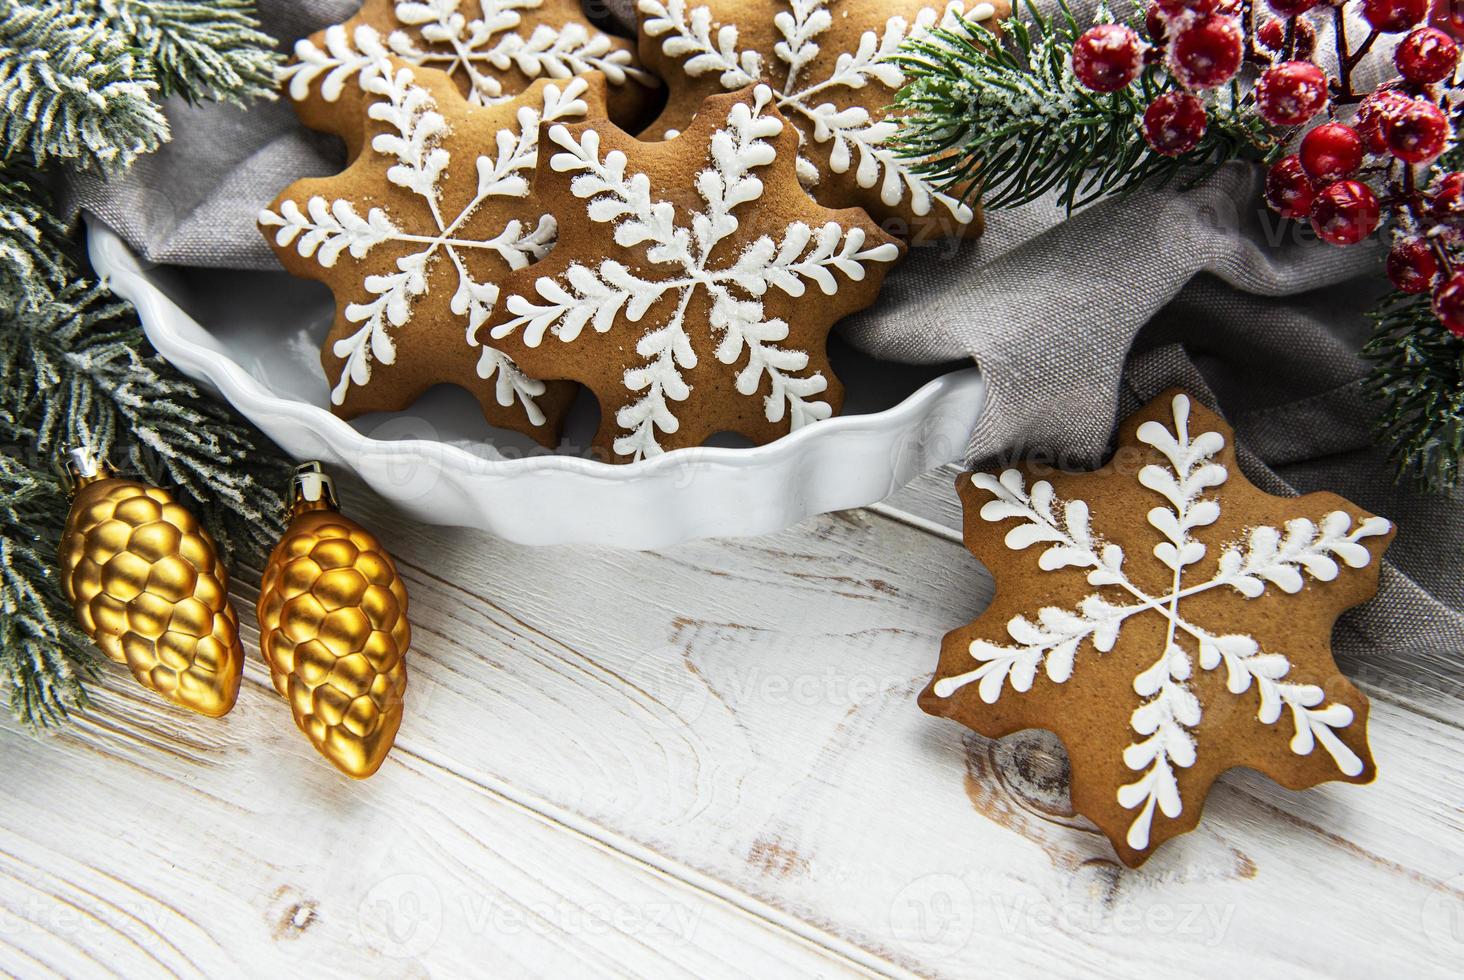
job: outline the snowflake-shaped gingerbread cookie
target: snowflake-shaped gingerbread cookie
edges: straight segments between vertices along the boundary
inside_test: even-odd
[[[963,3],[959,0],[638,0],[641,60],[668,81],[669,100],[661,115],[646,131],[646,138],[668,137],[685,128],[708,95],[757,83],[770,85],[779,111],[796,125],[801,139],[798,176],[819,201],[827,207],[863,207],[888,231],[912,241],[980,234],[980,214],[916,172],[919,161],[898,155],[888,142],[897,129],[887,110],[905,78],[893,59],[903,42],[961,14],[992,27],[1011,9],[1008,0]]]
[[[1165,839],[1195,828],[1209,787],[1222,772],[1236,765],[1256,769],[1294,790],[1331,780],[1369,782],[1374,772],[1366,736],[1367,700],[1331,660],[1330,635],[1336,616],[1375,593],[1381,556],[1394,532],[1390,523],[1328,493],[1278,499],[1257,489],[1238,472],[1229,427],[1182,392],[1170,390],[1125,422],[1114,461],[1092,474],[1059,473],[1039,478],[1029,468],[963,475],[957,483],[966,513],[965,541],[997,578],[996,598],[980,619],[946,636],[935,681],[920,696],[921,707],[995,738],[1030,726],[1051,729],[1065,742],[1071,759],[1073,807],[1099,825],[1126,864],[1137,866]]]
[[[578,380],[597,394],[602,414],[596,446],[623,463],[701,442],[714,433],[732,430],[760,444],[838,411],[843,392],[826,363],[826,334],[838,319],[871,303],[902,247],[857,209],[834,211],[819,207],[798,185],[795,173],[796,136],[773,106],[773,93],[765,86],[709,99],[690,128],[672,141],[645,143],[604,121],[550,126],[534,193],[560,223],[560,242],[547,258],[506,278],[491,338],[537,376]]]
[[[473,105],[488,105],[515,97],[538,79],[561,80],[594,71],[605,76],[610,112],[615,119],[628,123],[639,119],[659,82],[636,63],[632,43],[594,28],[585,17],[579,0],[366,0],[353,18],[296,42],[293,60],[280,71],[293,97],[300,101],[315,87],[325,102],[352,112],[363,95],[358,82],[360,73],[380,51],[408,63],[445,71]]]
[[[514,99],[487,107],[468,105],[444,73],[410,66],[380,52],[356,74],[368,101],[353,118],[327,113],[328,128],[344,137],[353,158],[347,169],[334,177],[297,180],[260,214],[258,221],[287,271],[327,283],[336,295],[337,313],[321,354],[333,408],[342,417],[404,408],[435,383],[452,383],[475,393],[489,422],[524,432],[552,446],[575,386],[537,381],[478,333],[497,302],[500,279],[542,257],[553,246],[556,221],[528,196],[537,158],[540,124],[604,116],[603,80],[595,76],[537,82]],[[315,107],[322,97],[317,93],[300,104]]]

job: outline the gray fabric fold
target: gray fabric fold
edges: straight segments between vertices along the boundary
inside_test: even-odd
[[[1357,353],[1368,327],[1362,313],[1382,290],[1379,244],[1342,249],[1319,244],[1296,223],[1283,222],[1264,207],[1260,169],[1235,162],[1189,189],[1165,186],[1102,202],[1067,218],[1051,199],[988,215],[988,233],[978,242],[920,247],[890,277],[878,303],[841,327],[852,343],[881,358],[925,364],[973,358],[985,372],[992,398],[969,447],[972,461],[1037,448],[1072,463],[1100,462],[1119,414],[1173,382],[1196,388],[1234,423],[1253,479],[1275,493],[1330,488],[1401,524],[1378,600],[1346,619],[1338,641],[1356,671],[1372,656],[1391,670],[1408,663],[1423,695],[1457,698],[1464,637],[1464,585],[1458,571],[1464,523],[1456,500],[1421,496],[1397,484],[1369,429],[1377,408],[1361,392],[1366,367]],[[283,102],[239,108],[169,104],[175,140],[118,180],[76,179],[65,186],[65,203],[95,212],[151,261],[189,265],[275,268],[275,259],[254,226],[254,214],[294,178],[334,172],[340,164],[338,145],[301,128]],[[265,27],[287,42],[351,14],[353,0],[259,0]],[[613,18],[626,22],[629,0],[599,0]]]

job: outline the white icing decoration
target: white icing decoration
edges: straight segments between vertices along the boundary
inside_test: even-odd
[[[979,667],[935,682],[934,694],[945,699],[972,682],[984,703],[996,703],[1006,684],[1019,694],[1030,689],[1040,667],[1054,684],[1071,678],[1077,650],[1085,639],[1101,654],[1111,651],[1126,620],[1149,611],[1166,619],[1166,642],[1154,661],[1134,678],[1133,689],[1144,701],[1131,715],[1131,728],[1139,738],[1123,751],[1125,766],[1143,774],[1117,791],[1118,803],[1138,812],[1126,836],[1130,847],[1146,849],[1155,810],[1172,819],[1183,811],[1174,769],[1193,766],[1197,749],[1193,732],[1201,722],[1203,708],[1187,684],[1195,665],[1183,641],[1197,649],[1200,669],[1226,668],[1228,692],[1239,695],[1256,686],[1259,723],[1271,725],[1289,708],[1293,733],[1289,750],[1305,757],[1320,743],[1344,775],[1358,775],[1364,765],[1336,734],[1354,720],[1350,707],[1326,701],[1322,687],[1287,679],[1292,665],[1282,653],[1263,652],[1255,638],[1238,633],[1213,633],[1187,619],[1180,610],[1185,599],[1216,588],[1230,588],[1247,598],[1257,598],[1272,584],[1288,594],[1302,590],[1306,576],[1329,582],[1339,575],[1339,561],[1351,568],[1365,568],[1373,556],[1359,540],[1387,533],[1392,525],[1381,517],[1370,517],[1354,530],[1349,514],[1334,510],[1317,523],[1300,517],[1286,522],[1284,529],[1263,526],[1251,529],[1244,544],[1224,549],[1209,580],[1186,585],[1185,570],[1205,558],[1206,547],[1191,532],[1214,523],[1221,514],[1219,501],[1204,494],[1228,480],[1227,468],[1213,459],[1225,444],[1220,432],[1189,433],[1190,400],[1181,393],[1172,399],[1173,429],[1153,420],[1139,426],[1137,438],[1161,452],[1169,465],[1144,465],[1137,480],[1168,502],[1149,511],[1146,519],[1163,537],[1152,554],[1174,573],[1168,593],[1152,597],[1133,583],[1124,570],[1125,556],[1117,544],[1105,543],[1091,531],[1088,505],[1082,500],[1059,501],[1048,481],[1035,482],[1028,493],[1020,471],[973,475],[973,483],[993,496],[978,513],[988,523],[1019,519],[1003,539],[1012,551],[1041,544],[1040,569],[1087,568],[1087,583],[1100,590],[1082,600],[1075,611],[1049,607],[1038,611],[1036,623],[1019,614],[1006,625],[1014,645],[1004,646],[977,639],[968,648]]]
[[[476,249],[493,250],[514,270],[544,256],[553,245],[556,227],[552,216],[544,214],[531,226],[512,219],[491,239],[462,238],[459,231],[483,201],[491,197],[524,198],[528,192],[527,178],[536,165],[539,122],[584,117],[589,108],[582,98],[589,84],[579,77],[544,87],[541,109],[519,108],[516,127],[499,130],[492,152],[476,157],[477,189],[470,203],[450,219],[441,211],[439,183],[452,158],[443,143],[450,130],[429,92],[415,83],[410,68],[395,70],[379,47],[372,51],[354,71],[364,92],[377,98],[368,106],[368,117],[390,127],[372,139],[370,150],[396,161],[387,171],[388,181],[423,198],[435,223],[428,235],[405,232],[382,207],[371,207],[363,217],[353,201],[312,196],[303,207],[287,199],[277,213],[266,209],[259,215],[260,224],[276,228],[275,241],[282,249],[294,245],[301,256],[314,258],[324,268],[332,268],[344,252],[359,260],[384,241],[421,247],[396,259],[396,273],[366,276],[362,284],[373,300],[346,305],[344,317],[361,328],[333,345],[333,353],[346,361],[330,393],[333,404],[342,405],[350,386],[370,383],[373,362],[392,364],[397,356],[393,332],[410,323],[414,301],[427,292],[429,266],[441,254],[454,265],[459,283],[449,305],[454,315],[465,318],[465,343],[480,347],[477,332],[498,302],[498,286],[473,280],[463,255]],[[545,384],[524,374],[507,355],[482,344],[477,371],[484,380],[496,378],[495,397],[504,408],[519,400],[531,424],[543,425],[546,417],[534,399],[545,392]],[[322,85],[335,85],[340,79],[327,76]]]
[[[768,86],[758,85],[751,104],[738,102],[710,141],[708,167],[697,175],[694,186],[706,205],[683,226],[677,224],[677,207],[653,197],[651,179],[642,173],[627,173],[627,156],[616,149],[600,157],[600,135],[591,128],[577,136],[561,125],[550,128],[549,138],[562,149],[549,160],[554,171],[575,174],[570,191],[585,201],[591,221],[614,225],[613,238],[622,247],[644,246],[647,264],[667,267],[665,279],[642,279],[620,262],[605,259],[595,268],[575,262],[559,277],[540,277],[535,284],[538,299],[510,294],[504,306],[515,318],[491,328],[496,340],[521,330],[525,344],[537,348],[547,332],[571,344],[587,325],[604,334],[620,319],[637,324],[654,302],[671,292],[679,296],[671,320],[641,335],[635,348],[643,363],[624,372],[625,388],[644,395],[615,414],[623,434],[614,440],[615,453],[639,459],[663,452],[655,434],[680,428],[671,403],[685,400],[691,391],[681,372],[696,367],[699,358],[684,327],[685,312],[698,287],[706,290],[711,300],[709,323],[722,339],[713,353],[719,363],[732,367],[746,354],[746,364],[736,373],[735,389],[748,398],[758,393],[765,375],[771,387],[763,403],[768,422],[780,422],[787,412],[793,429],[832,414],[830,405],[813,397],[828,387],[822,373],[806,374],[808,353],[776,345],[789,335],[788,325],[781,319],[765,319],[761,297],[773,287],[795,298],[811,283],[827,296],[837,293],[836,271],[855,281],[864,279],[864,263],[893,261],[900,252],[895,244],[884,243],[865,249],[865,231],[830,222],[816,229],[797,221],[785,227],[781,242],[762,235],[732,261],[712,262],[716,246],[739,229],[736,208],[762,197],[763,182],[752,172],[773,162],[775,149],[766,140],[782,132],[782,120],[764,113],[774,97]]]
[[[855,51],[840,52],[831,71],[824,78],[804,79],[805,70],[821,50],[816,39],[833,24],[832,0],[786,0],[788,9],[777,13],[773,22],[779,39],[773,48],[780,65],[767,65],[759,52],[740,49],[737,23],[716,24],[708,6],[688,6],[686,0],[638,0],[644,34],[660,39],[664,55],[682,61],[681,69],[692,78],[716,72],[720,85],[730,91],[762,80],[774,88],[778,110],[803,120],[800,136],[830,146],[830,168],[840,175],[852,169],[858,186],[868,189],[879,185],[882,203],[893,208],[908,198],[912,213],[924,216],[937,201],[963,225],[974,218],[972,210],[955,197],[941,192],[914,170],[920,161],[900,156],[886,144],[898,128],[892,120],[874,118],[861,106],[840,109],[826,99],[837,90],[861,89],[872,79],[896,90],[904,83],[903,74],[891,60],[905,39],[921,37],[938,21],[950,27],[965,9],[962,0],[948,1],[943,14],[934,7],[921,8],[911,24],[898,15],[888,18],[881,33],[865,30]],[[819,178],[816,166],[800,154],[798,172],[805,187],[812,188]],[[980,3],[971,10],[971,19],[984,20],[996,14],[991,3]]]
[[[394,11],[397,22],[419,31],[423,46],[407,30],[393,30],[384,37],[369,25],[358,25],[352,38],[341,24],[326,29],[323,49],[307,38],[295,43],[295,61],[279,70],[280,82],[288,81],[291,98],[304,99],[317,76],[328,74],[320,93],[327,102],[337,101],[345,84],[379,55],[387,52],[409,63],[431,67],[468,79],[468,100],[475,104],[490,104],[514,97],[488,69],[503,71],[514,67],[531,80],[544,76],[562,80],[591,70],[602,72],[610,85],[621,85],[629,78],[651,85],[650,75],[634,66],[630,50],[614,48],[610,36],[575,20],[560,25],[538,24],[526,35],[520,11],[538,10],[543,0],[481,0],[481,16],[470,18],[461,12],[461,0],[398,0]]]

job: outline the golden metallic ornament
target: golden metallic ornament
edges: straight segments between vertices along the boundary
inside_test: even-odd
[[[139,683],[177,704],[214,718],[232,709],[239,690],[244,654],[239,640],[237,616],[228,599],[228,575],[217,554],[215,544],[196,518],[165,490],[115,476],[113,469],[84,450],[74,449],[61,461],[62,476],[74,496],[60,548],[61,584],[81,626],[108,658],[126,665]]]
[[[407,675],[404,658],[410,643],[406,590],[393,561],[374,536],[338,512],[333,483],[315,462],[298,467],[293,481],[290,524],[266,565],[257,605],[261,645],[277,691],[289,701],[296,722],[318,751],[349,776],[362,779],[376,772],[390,750],[402,718]]]

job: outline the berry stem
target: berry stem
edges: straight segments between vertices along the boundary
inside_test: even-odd
[[[1334,30],[1334,40],[1337,51],[1341,92],[1335,102],[1342,105],[1356,104],[1361,101],[1362,96],[1355,92],[1352,86],[1352,71],[1368,53],[1379,35],[1379,31],[1372,29],[1359,47],[1350,53],[1343,5],[1333,6]]]

